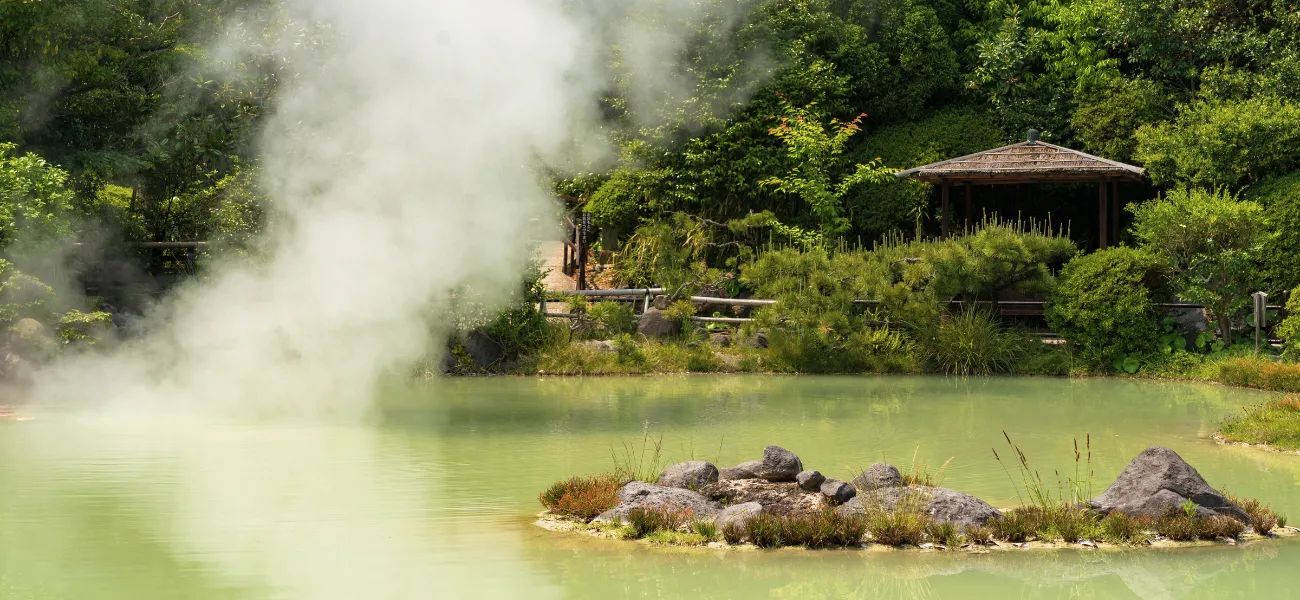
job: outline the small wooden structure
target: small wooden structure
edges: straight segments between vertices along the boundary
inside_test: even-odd
[[[973,184],[1097,183],[1099,187],[1100,246],[1105,249],[1119,232],[1119,182],[1144,182],[1145,169],[1040,141],[1037,130],[1030,130],[1027,141],[898,172],[897,177],[906,177],[939,185],[941,189],[942,207],[941,234],[947,238],[951,231],[950,189],[953,185],[963,186],[965,191],[965,220],[967,224],[973,222],[972,189]]]

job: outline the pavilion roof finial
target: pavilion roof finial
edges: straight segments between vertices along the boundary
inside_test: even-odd
[[[1034,144],[1038,142],[1040,138],[1040,132],[1036,129],[1028,129],[1028,135],[1027,140],[1029,144]]]

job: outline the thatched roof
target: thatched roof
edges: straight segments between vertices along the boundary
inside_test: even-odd
[[[1031,132],[1030,141],[1023,142],[897,172],[896,177],[907,177],[933,183],[947,182],[952,184],[979,183],[987,184],[1096,182],[1117,180],[1140,181],[1144,179],[1145,169],[1040,141]]]

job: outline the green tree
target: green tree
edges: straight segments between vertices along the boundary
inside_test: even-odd
[[[1233,320],[1240,316],[1250,301],[1249,294],[1260,287],[1263,279],[1258,263],[1263,246],[1267,239],[1263,208],[1255,202],[1241,200],[1224,190],[1208,191],[1196,188],[1182,188],[1170,192],[1157,200],[1128,206],[1135,216],[1133,235],[1170,275],[1173,286],[1184,300],[1204,304],[1217,325],[1220,335],[1226,344],[1231,344]]]
[[[1291,171],[1300,165],[1300,102],[1264,95],[1243,100],[1199,99],[1183,107],[1175,122],[1143,126],[1137,133],[1136,157],[1146,165],[1153,180],[1160,184],[1183,183],[1211,187],[1247,184]]]
[[[40,245],[68,237],[73,232],[71,223],[73,194],[67,187],[68,174],[35,154],[13,155],[15,145],[0,143],[0,249],[8,247],[17,242]]]
[[[813,106],[798,108],[787,103],[779,124],[771,129],[770,133],[782,141],[794,166],[786,176],[768,178],[762,183],[774,187],[777,192],[795,195],[806,202],[817,223],[817,229],[823,241],[831,240],[849,230],[852,223],[844,216],[846,209],[845,198],[855,186],[868,183],[884,183],[892,180],[892,170],[883,166],[879,159],[854,165],[843,175],[837,175],[843,171],[846,146],[850,138],[860,131],[860,124],[865,115],[861,115],[847,123],[833,118],[826,122]]]

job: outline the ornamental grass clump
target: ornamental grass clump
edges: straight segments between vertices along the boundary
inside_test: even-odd
[[[929,493],[922,488],[901,488],[898,500],[891,506],[867,504],[865,514],[866,526],[874,542],[886,545],[897,546],[906,544],[919,545],[924,539],[927,527],[931,524],[931,520],[925,510],[929,500]]]
[[[962,534],[966,540],[973,544],[984,545],[988,543],[992,540],[993,534],[992,530],[988,527],[979,525],[968,526],[963,529]]]
[[[765,513],[757,515],[746,522],[742,532],[739,527],[731,526],[724,528],[723,535],[728,542],[734,544],[746,536],[754,544],[761,547],[800,546],[811,548],[843,547],[860,543],[867,530],[867,522],[863,516],[839,514],[829,506],[810,513],[785,516]]]
[[[1041,521],[1036,513],[1022,509],[1017,509],[1005,513],[1000,517],[989,520],[987,524],[993,538],[1002,541],[1013,543],[1022,543],[1027,541],[1036,534]]]
[[[925,535],[931,542],[947,546],[958,546],[962,544],[964,540],[962,534],[956,525],[950,522],[936,522],[932,521],[925,526],[924,531]]]
[[[638,539],[660,531],[675,531],[685,526],[693,520],[695,514],[689,509],[678,510],[659,508],[633,508],[626,514],[627,528],[627,537]]]
[[[1216,515],[1208,517],[1199,516],[1198,506],[1190,500],[1186,500],[1180,508],[1171,509],[1166,515],[1155,522],[1154,529],[1160,535],[1175,541],[1212,540],[1222,538],[1237,538],[1245,531],[1246,525],[1230,517]]]
[[[727,544],[734,545],[742,543],[746,535],[746,525],[739,522],[733,521],[722,527],[721,532],[722,538]]]
[[[783,527],[779,516],[767,513],[761,513],[749,519],[744,526],[744,537],[757,546],[763,548],[774,548],[782,545],[782,531]]]
[[[1076,506],[1062,506],[1057,510],[1051,511],[1047,519],[1049,535],[1060,538],[1067,543],[1076,543],[1083,539],[1096,537],[1097,527],[1097,520],[1093,513],[1087,509]]]
[[[615,474],[601,474],[588,477],[576,477],[555,483],[540,494],[537,500],[553,514],[581,519],[587,521],[616,506],[618,502],[618,490],[624,482]]]
[[[1278,526],[1285,524],[1285,519],[1276,514],[1270,507],[1255,499],[1247,498],[1239,498],[1229,494],[1225,494],[1229,501],[1241,508],[1249,515],[1251,528],[1259,535],[1267,535]]]
[[[712,519],[697,518],[691,521],[690,526],[691,531],[709,541],[717,539],[718,535],[718,529],[716,524]]]
[[[1137,545],[1149,540],[1149,531],[1153,529],[1155,523],[1149,517],[1131,515],[1120,512],[1113,512],[1099,521],[1099,536],[1101,540],[1115,544]]]
[[[992,313],[976,309],[970,309],[942,316],[933,338],[933,356],[940,369],[949,374],[961,376],[986,375],[1009,372],[1025,353],[1024,346],[1019,336],[1003,327]]]

